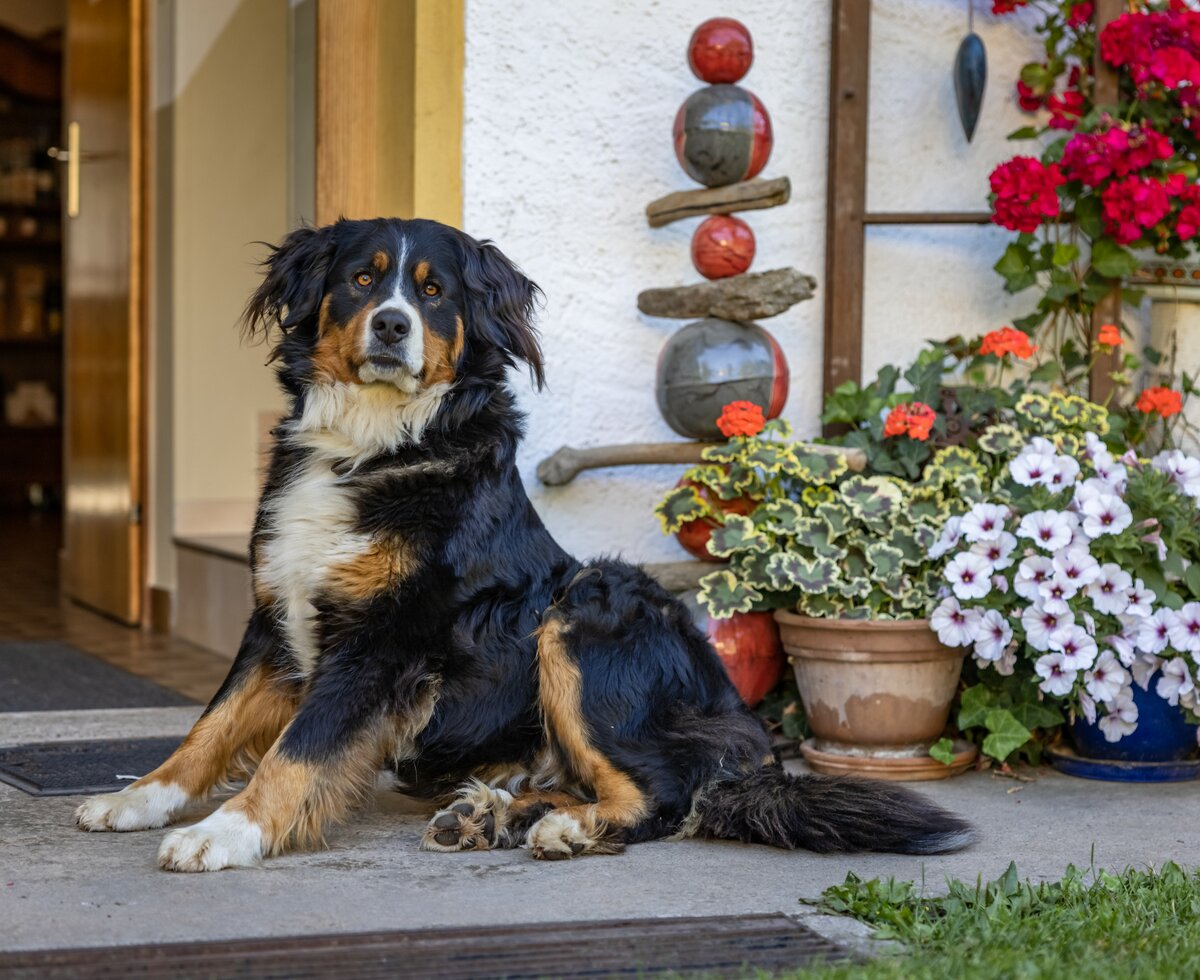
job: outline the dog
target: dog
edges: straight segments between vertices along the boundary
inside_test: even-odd
[[[640,569],[618,560],[577,561],[553,541],[527,499],[514,461],[524,425],[508,381],[510,367],[525,365],[539,390],[545,381],[533,316],[540,291],[495,245],[430,220],[375,219],[296,230],[271,250],[244,319],[250,335],[267,337],[292,411],[279,427],[250,545],[254,609],[228,677],[182,744],[162,766],[117,793],[92,797],[77,809],[77,824],[91,831],[163,828],[219,787],[243,787],[203,820],[168,832],[157,855],[162,869],[199,872],[252,864],[290,848],[320,844],[327,829],[373,793],[381,767],[393,771],[403,792],[431,801],[422,848],[448,852],[524,845],[534,858],[550,860],[616,852],[633,843],[661,838],[712,837],[819,851],[883,850],[923,855],[964,848],[973,838],[969,824],[910,791],[882,783],[784,773],[761,724],[741,701],[713,649],[683,606]]]

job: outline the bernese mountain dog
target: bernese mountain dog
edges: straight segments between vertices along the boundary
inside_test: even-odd
[[[250,333],[268,336],[291,412],[279,428],[250,546],[255,608],[228,677],[177,751],[160,767],[117,793],[89,798],[75,814],[83,829],[128,831],[167,826],[220,786],[239,789],[208,817],[167,833],[157,856],[162,869],[197,872],[253,864],[268,855],[321,842],[327,829],[374,792],[381,767],[394,773],[403,792],[429,800],[434,811],[421,845],[432,852],[525,846],[534,858],[551,860],[621,851],[626,844],[662,838],[713,837],[816,850],[881,850],[923,854],[960,849],[973,839],[970,825],[910,791],[887,784],[786,773],[774,758],[764,729],[733,689],[716,654],[682,604],[636,567],[617,560],[578,561],[553,541],[526,497],[514,460],[524,424],[508,382],[509,368],[522,361],[541,388],[544,366],[532,317],[539,290],[498,248],[431,220],[374,219],[296,230],[271,252],[245,315]]]

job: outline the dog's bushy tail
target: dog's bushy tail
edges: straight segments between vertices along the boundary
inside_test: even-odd
[[[960,850],[975,840],[971,825],[920,795],[890,783],[835,777],[787,774],[781,768],[765,768],[750,774],[716,782],[708,786],[697,803],[698,817],[697,835],[823,852],[842,851],[882,851],[911,854],[934,854]]]

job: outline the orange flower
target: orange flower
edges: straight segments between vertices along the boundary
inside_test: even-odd
[[[1108,348],[1115,348],[1123,343],[1119,328],[1114,324],[1108,323],[1102,325],[1099,331],[1095,342],[1100,346]]]
[[[753,437],[763,430],[766,421],[762,407],[748,401],[735,401],[726,405],[716,423],[717,427],[726,438],[737,436]]]
[[[1163,419],[1180,413],[1182,409],[1182,394],[1169,388],[1161,386],[1156,386],[1143,390],[1136,401],[1136,408],[1146,414],[1158,414]]]
[[[930,406],[920,402],[912,402],[895,406],[885,420],[884,429],[885,438],[904,435],[919,441],[926,441],[929,437],[937,415]]]
[[[992,354],[1002,358],[1011,354],[1022,360],[1030,358],[1039,348],[1031,344],[1028,335],[1023,332],[1012,327],[1004,327],[1000,329],[990,332],[983,337],[980,346],[980,355]]]

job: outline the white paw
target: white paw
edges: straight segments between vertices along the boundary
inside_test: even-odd
[[[239,812],[227,810],[223,807],[195,825],[174,830],[165,837],[158,853],[158,865],[165,870],[195,872],[256,865],[265,853],[261,828]]]
[[[77,808],[75,815],[78,826],[88,831],[132,831],[162,827],[168,823],[183,810],[191,798],[178,784],[152,782],[141,785],[131,785],[118,792],[91,797]]]
[[[586,852],[594,842],[591,836],[587,834],[579,820],[572,815],[561,811],[552,811],[540,819],[530,830],[526,845],[534,858],[546,860],[567,859]]]
[[[504,789],[493,788],[476,779],[467,784],[449,807],[436,813],[426,828],[421,845],[423,850],[449,852],[469,849],[484,850],[497,846],[502,838],[508,810],[514,797]]]

